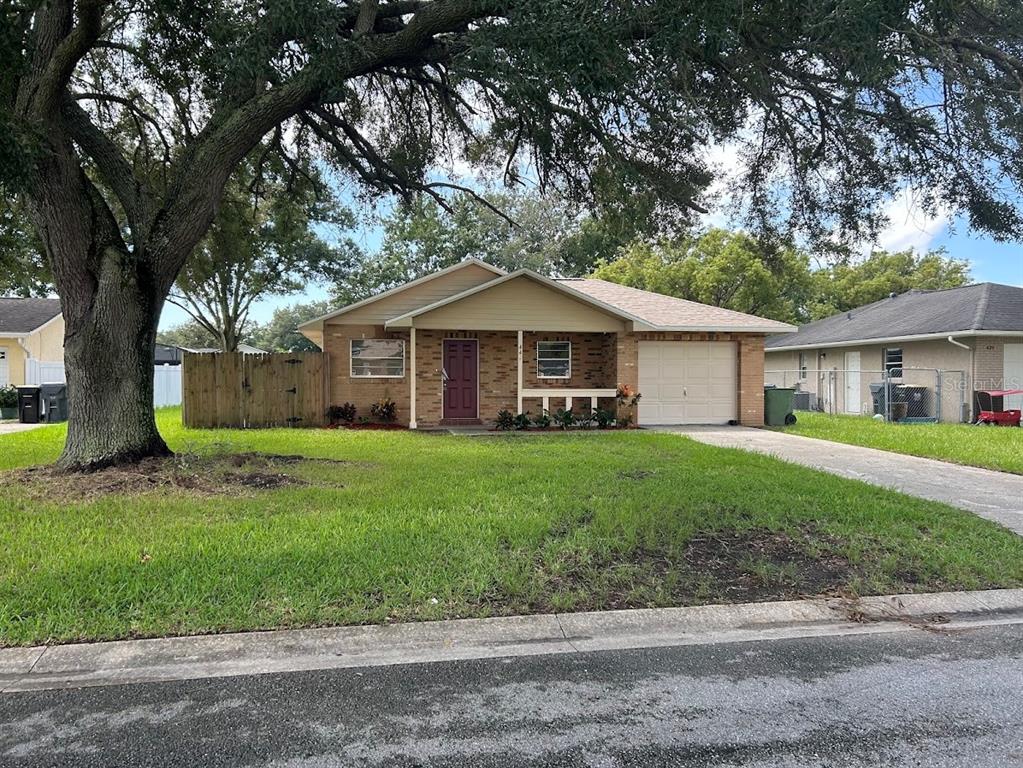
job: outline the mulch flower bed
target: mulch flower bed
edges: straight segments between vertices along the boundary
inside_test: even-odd
[[[371,422],[369,423],[362,423],[340,424],[327,425],[325,429],[375,430],[389,431],[400,430],[406,430],[409,428],[405,425],[396,423],[383,423]]]

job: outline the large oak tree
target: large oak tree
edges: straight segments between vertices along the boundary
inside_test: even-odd
[[[168,451],[154,426],[150,359],[158,317],[177,274],[211,225],[228,179],[240,161],[265,140],[283,157],[313,146],[344,175],[372,193],[443,195],[450,189],[434,170],[446,156],[502,170],[509,181],[526,172],[542,186],[584,201],[606,187],[656,193],[665,211],[697,211],[712,174],[701,159],[705,147],[733,140],[744,145],[742,190],[753,218],[768,225],[783,221],[813,235],[873,228],[880,201],[909,182],[929,205],[940,202],[967,215],[974,227],[1003,236],[1019,237],[1023,224],[1014,202],[1022,177],[1023,10],[1017,0],[364,0],[242,0],[187,3],[162,0],[0,0],[0,157],[5,193],[22,196],[42,240],[66,318],[65,354],[73,413],[61,465],[82,469]]]

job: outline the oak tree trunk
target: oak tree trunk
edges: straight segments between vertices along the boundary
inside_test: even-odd
[[[157,430],[153,406],[154,349],[156,330],[163,299],[131,254],[108,248],[104,252],[88,307],[70,308],[65,340],[65,358],[69,403],[68,437],[58,466],[71,470],[91,470],[152,456],[168,455],[170,451]]]

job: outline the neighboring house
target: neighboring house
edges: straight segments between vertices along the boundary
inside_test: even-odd
[[[791,325],[598,280],[547,278],[525,269],[510,274],[474,258],[301,325],[298,329],[327,354],[330,404],[352,403],[367,416],[372,402],[389,397],[397,403],[400,418],[412,427],[493,422],[500,410],[537,414],[543,407],[553,412],[568,405],[612,408],[617,384],[628,384],[642,393],[637,420],[645,424],[719,423],[734,421],[756,426],[763,424],[763,347],[765,335],[793,331]]]
[[[42,298],[0,298],[0,386],[26,384],[26,370],[30,360],[41,362],[63,363],[63,348],[64,326],[59,300]]]
[[[767,382],[792,386],[813,393],[819,407],[843,413],[874,413],[870,384],[880,382],[884,370],[893,371],[892,381],[929,387],[929,402],[940,404],[942,421],[970,420],[975,390],[1023,388],[1023,288],[991,283],[982,283],[958,288],[935,291],[914,290],[802,326],[796,333],[769,337],[766,344]],[[946,372],[939,376],[929,368]]]
[[[269,354],[266,350],[261,349],[245,343],[239,343],[236,351],[245,354]],[[220,348],[193,348],[179,347],[178,349],[184,352],[201,353],[218,353],[223,350]]]

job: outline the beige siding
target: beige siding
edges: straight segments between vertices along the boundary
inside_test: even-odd
[[[25,344],[34,359],[49,362],[64,362],[63,348],[65,324],[63,318],[60,317],[36,332],[26,337]]]
[[[418,328],[469,330],[502,330],[615,332],[624,330],[624,323],[617,318],[527,277],[523,276],[515,278],[414,318],[414,325]]]
[[[475,264],[470,264],[464,267],[411,287],[326,321],[325,325],[345,324],[368,325],[381,324],[388,320],[439,301],[497,278],[494,273]]]
[[[24,377],[25,369],[24,365],[25,355],[24,351],[19,345],[16,339],[8,338],[0,338],[0,348],[5,349],[8,366],[8,379],[7,384],[17,386],[24,383]]]

